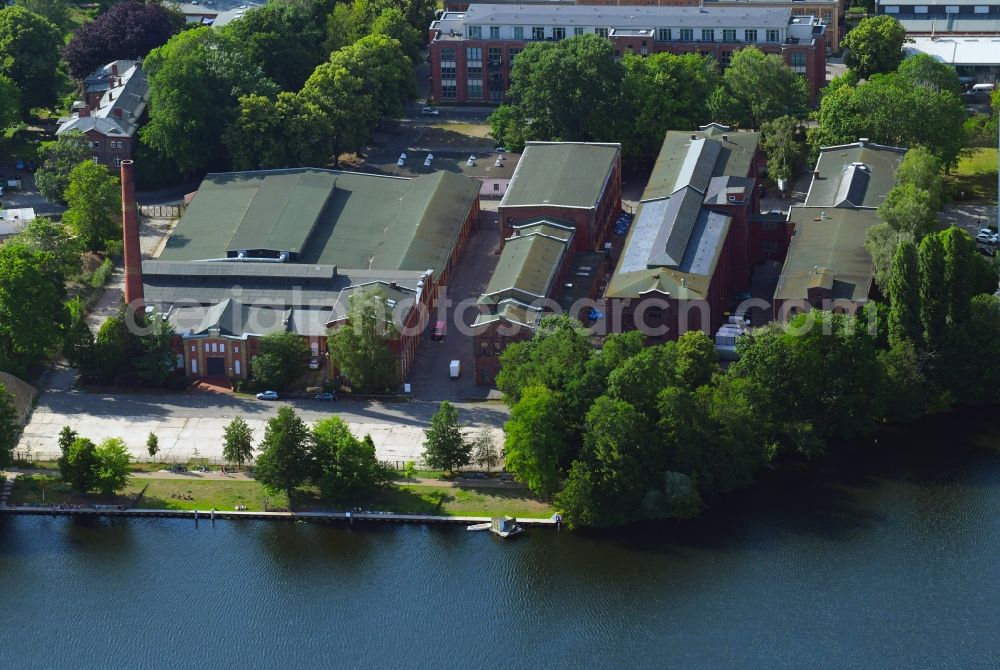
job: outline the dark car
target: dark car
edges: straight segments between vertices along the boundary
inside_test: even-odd
[[[332,402],[336,400],[336,396],[335,393],[329,392],[322,392],[314,395],[313,399],[317,401],[325,401]]]

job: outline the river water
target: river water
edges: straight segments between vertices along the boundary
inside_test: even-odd
[[[880,438],[880,445],[816,464],[768,473],[759,487],[718,503],[695,523],[650,525],[597,535],[533,529],[511,542],[457,528],[376,525],[334,526],[269,522],[85,521],[40,517],[0,517],[0,657],[7,668],[451,668],[628,668],[994,668],[1000,666],[1000,435],[993,410],[975,415],[937,418]]]

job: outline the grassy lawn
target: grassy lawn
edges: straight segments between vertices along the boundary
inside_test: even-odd
[[[11,504],[35,504],[43,502],[51,504],[122,504],[142,509],[211,510],[232,510],[238,505],[245,505],[249,511],[264,511],[264,500],[268,501],[267,509],[273,511],[289,509],[288,499],[284,494],[270,495],[259,482],[243,480],[132,479],[121,495],[108,498],[95,494],[75,494],[56,476],[38,474],[18,476],[11,495]],[[518,517],[550,517],[554,511],[550,504],[539,500],[523,489],[456,487],[403,484],[364,501],[333,503],[319,499],[315,488],[305,487],[295,494],[294,507],[297,511],[339,511],[355,507],[373,510],[403,513],[417,513],[447,516],[496,516],[505,514]]]
[[[332,503],[318,498],[315,491],[307,488],[300,491],[295,500],[295,509],[302,511],[339,511],[354,507],[360,507],[367,510],[446,516],[495,516],[507,514],[511,516],[547,518],[554,513],[552,506],[533,497],[529,491],[522,489],[515,489],[448,487],[403,484],[364,501]]]
[[[488,138],[489,126],[476,124],[442,122],[428,127],[419,140],[420,146],[445,147],[472,147],[484,152],[492,151],[495,145],[492,139]]]
[[[233,510],[239,504],[245,505],[249,511],[264,511],[264,501],[268,499],[268,510],[288,509],[288,501],[285,495],[270,495],[265,492],[263,485],[255,481],[239,480],[230,481],[222,480],[212,480],[190,481],[174,479],[144,479],[132,481],[129,488],[133,498],[146,486],[144,494],[135,507],[141,509],[151,509],[208,510],[214,508],[221,510]]]
[[[965,192],[965,200],[979,200],[996,201],[997,193],[998,163],[998,148],[974,148],[965,150],[960,154],[957,166],[946,177],[955,198],[961,198],[960,193]]]
[[[481,123],[483,124],[455,121],[436,123],[429,127],[448,132],[458,133],[469,137],[482,138],[486,138],[490,137],[491,128],[489,124]]]

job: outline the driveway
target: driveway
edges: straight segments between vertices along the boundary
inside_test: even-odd
[[[1,200],[5,208],[33,208],[37,216],[54,215],[61,215],[67,208],[63,205],[49,202],[39,193],[35,184],[33,173],[26,171],[18,171],[9,165],[3,165],[3,179],[18,177],[23,181],[19,190],[7,189],[5,184],[5,192]]]
[[[371,435],[379,458],[390,462],[421,461],[425,429],[439,404],[430,401],[386,402],[342,399],[334,403],[300,400],[269,402],[243,396],[200,392],[175,393],[155,392],[91,393],[66,388],[69,384],[53,384],[53,389],[43,392],[17,447],[19,452],[31,452],[33,458],[55,458],[59,456],[58,435],[63,426],[71,426],[82,435],[98,442],[110,437],[121,437],[135,456],[148,461],[145,443],[149,432],[157,434],[161,451],[156,460],[167,462],[185,462],[194,456],[221,461],[224,428],[235,416],[243,416],[254,432],[255,444],[262,439],[266,422],[284,405],[290,405],[308,424],[333,415],[343,418],[357,436]],[[493,430],[498,443],[502,444],[502,426],[507,417],[506,407],[499,403],[458,404],[460,419],[473,433],[484,427]]]

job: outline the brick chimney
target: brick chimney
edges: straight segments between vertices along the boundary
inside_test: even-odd
[[[121,107],[114,107],[112,110],[113,115],[118,118],[121,119],[123,118],[123,111]]]
[[[137,205],[135,199],[134,165],[132,160],[121,160],[120,174],[122,193],[122,210],[124,253],[125,287],[125,305],[131,305],[138,300],[134,308],[139,308],[144,300],[139,237]]]
[[[117,61],[116,61],[111,64],[111,74],[114,75],[118,75],[118,66]]]
[[[80,118],[89,117],[91,114],[91,105],[86,105],[81,109],[79,110],[78,115]]]

